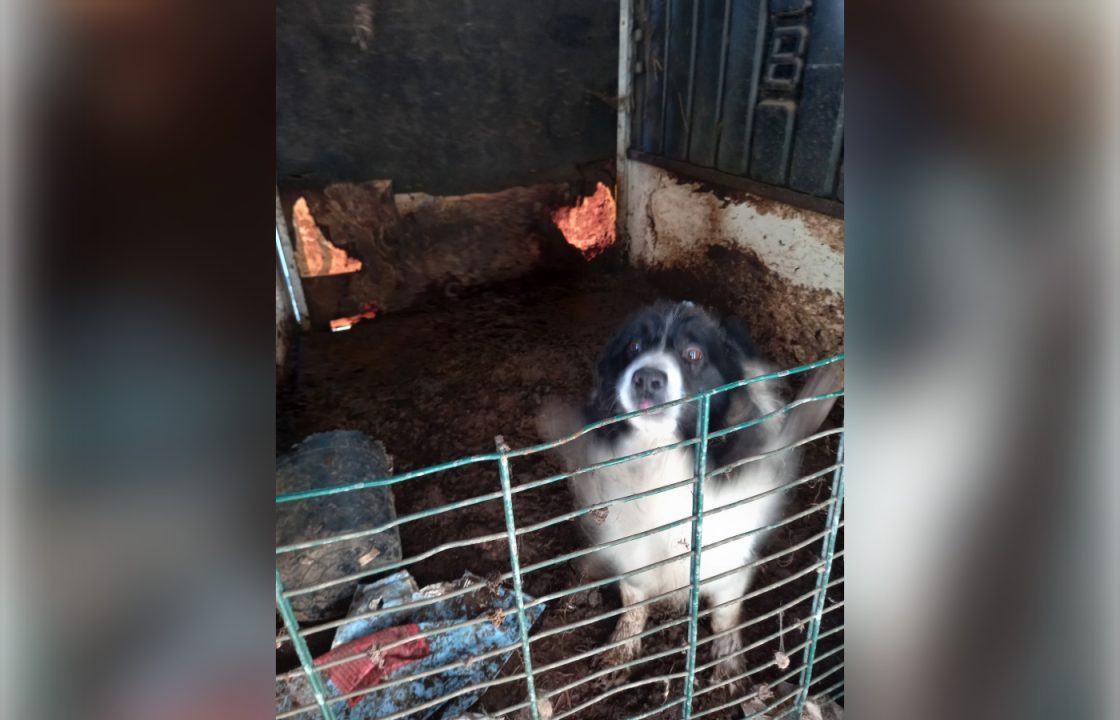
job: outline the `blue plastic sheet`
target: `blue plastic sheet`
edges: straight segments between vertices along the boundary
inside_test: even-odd
[[[426,638],[429,654],[392,671],[380,683],[417,674],[519,643],[519,627],[512,589],[504,585],[487,585],[477,590],[428,605],[355,621],[340,627],[332,644],[333,649],[373,633],[402,625],[416,624],[424,633],[485,617],[485,622],[446,631]],[[375,690],[352,705],[343,700],[331,704],[338,720],[372,720],[416,707],[496,677],[514,650],[496,656],[385,689]],[[400,571],[376,582],[358,587],[349,614],[356,615],[380,608],[391,608],[407,602],[442,596],[468,585],[485,581],[468,572],[459,581],[438,584],[419,589],[407,571]],[[461,694],[408,717],[418,720],[447,720],[458,717],[477,702],[483,690]],[[531,625],[543,612],[545,606],[539,605],[525,610]],[[328,695],[340,696],[339,688],[327,680]]]

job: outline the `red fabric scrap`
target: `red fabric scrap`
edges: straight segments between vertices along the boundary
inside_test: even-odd
[[[425,638],[418,635],[420,628],[415,623],[388,628],[357,639],[336,648],[315,659],[315,664],[319,665],[363,652],[363,657],[325,669],[323,673],[343,695],[355,690],[372,688],[398,669],[430,655],[430,647]],[[412,636],[417,636],[411,641],[383,651],[381,647]],[[362,700],[361,696],[349,699],[348,704],[351,708]]]

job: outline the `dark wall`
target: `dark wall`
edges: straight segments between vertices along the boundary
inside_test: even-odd
[[[739,0],[729,3],[699,0],[636,0],[636,13],[643,40],[634,44],[641,70],[634,75],[635,108],[632,130],[633,149],[646,155],[751,181],[737,187],[824,212],[842,215],[843,185],[844,0]]]
[[[492,191],[516,185],[578,178],[577,165],[613,157],[615,149],[618,31],[618,2],[602,0],[279,0],[277,14],[277,169],[280,186],[319,186],[332,182],[389,178],[397,190],[449,194]]]

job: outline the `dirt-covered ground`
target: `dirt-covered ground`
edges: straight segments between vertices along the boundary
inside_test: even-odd
[[[553,396],[580,401],[590,388],[592,363],[598,350],[633,310],[666,295],[634,272],[593,263],[573,276],[524,280],[367,321],[344,333],[303,334],[293,352],[294,376],[279,390],[277,444],[280,452],[311,433],[337,429],[358,429],[385,443],[398,473],[493,449],[498,434],[513,448],[538,443],[534,417],[543,400]],[[402,515],[500,489],[495,466],[488,462],[394,485],[397,513]],[[401,526],[404,556],[412,556],[444,542],[505,531],[501,503],[495,500]],[[808,601],[744,629],[747,644],[783,630],[783,635],[747,655],[748,667],[771,665],[751,675],[746,688],[772,681],[800,665],[801,652],[788,652],[792,662],[784,672],[773,665],[777,651],[796,647],[806,639],[801,621],[810,611]],[[420,585],[459,578],[466,569],[484,577],[510,570],[507,546],[501,541],[442,552],[409,568]],[[619,718],[647,712],[683,692],[681,680],[668,683],[659,680],[611,695],[575,714],[579,718]],[[608,639],[616,618],[607,618],[532,644],[534,666],[540,667],[594,648]],[[552,601],[533,632],[574,622],[619,607],[618,591],[609,586]],[[572,509],[572,499],[563,482],[515,495],[514,510],[519,526],[544,520]],[[582,539],[574,523],[563,523],[521,537],[522,566],[576,550]],[[524,576],[525,591],[534,597],[584,583],[571,563],[563,563]],[[761,587],[802,571],[819,557],[819,542],[812,542],[800,551],[762,566],[753,587]],[[761,615],[812,590],[817,574],[811,573],[746,602],[746,617]],[[539,675],[537,692],[547,692],[585,679],[599,668],[592,656]],[[768,553],[793,545],[824,529],[823,511],[782,528],[770,537]],[[514,485],[562,471],[555,458],[542,454],[513,463]],[[552,698],[557,716],[606,692],[603,682],[587,681]],[[490,713],[524,700],[524,683],[512,682],[490,689],[480,703]],[[636,667],[630,681],[684,671],[685,655],[681,652]],[[685,622],[645,639],[644,656],[685,645]],[[797,489],[790,514],[828,497],[831,475]],[[835,456],[835,436],[817,442],[806,456],[805,473],[827,466]],[[722,689],[697,695],[696,712],[723,704],[734,698]],[[842,607],[825,616],[824,631],[842,622]],[[743,717],[737,705],[704,717]],[[823,640],[819,653],[835,648],[842,632]],[[653,617],[648,628],[675,617],[667,610]],[[521,660],[515,654],[503,673],[519,672]],[[829,605],[842,599],[842,584],[829,593]],[[837,672],[813,689],[824,689],[842,677]],[[821,672],[842,659],[842,651],[823,662]],[[706,674],[699,677],[698,693],[710,682]],[[842,414],[837,408],[828,422],[836,425]],[[843,561],[839,561],[832,577],[842,577]],[[658,716],[677,717],[679,706]],[[709,659],[703,645],[698,662]]]

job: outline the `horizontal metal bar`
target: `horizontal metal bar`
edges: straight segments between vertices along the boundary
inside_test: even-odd
[[[518,535],[536,531],[553,525],[572,520],[595,511],[619,504],[649,497],[693,484],[694,478],[690,478],[659,487],[610,500],[597,503],[519,529]],[[691,522],[691,516],[685,516],[687,521]]]
[[[523,672],[512,676],[496,678],[491,680],[473,684],[451,692],[422,704],[408,708],[378,719],[379,720],[397,720],[438,705],[458,696],[500,685],[525,679],[527,675]],[[329,698],[329,702],[334,703],[346,701],[366,695],[379,689],[379,685],[354,691]],[[295,708],[276,716],[277,720],[281,720],[315,708],[309,705]]]
[[[812,506],[806,510],[783,519],[779,522],[750,529],[737,534],[702,547],[702,549],[715,548],[740,540],[746,537],[760,532],[773,530],[820,511],[834,504],[835,500],[830,498]]]
[[[778,409],[744,422],[710,433],[709,438],[716,439],[760,424],[776,416],[787,412],[799,406],[812,402],[817,402],[834,398],[843,397],[845,393],[842,389],[834,392],[795,400]]]
[[[698,444],[697,439],[688,439],[643,451],[603,461],[572,471],[556,474],[521,484],[511,490],[514,494],[531,490],[577,476],[633,461],[649,457],[673,450],[689,447]],[[655,406],[646,410],[636,411],[640,414],[648,412],[657,412],[665,408],[685,401],[678,401],[660,406]]]
[[[825,437],[843,433],[846,428],[841,427],[815,433],[789,445],[778,448],[737,460],[712,471],[709,474],[713,476],[726,473],[739,467],[800,446]]]
[[[286,591],[286,597],[294,597],[314,592],[334,586],[360,580],[371,575],[388,573],[424,560],[447,550],[465,547],[505,539],[505,533],[492,533],[492,534],[445,543],[413,556],[389,563],[335,578],[315,584],[292,590]]]
[[[627,577],[644,573],[670,563],[680,561],[692,554],[687,552],[669,557],[627,572],[543,596],[527,604],[526,607],[547,603],[558,598],[603,586]],[[822,532],[811,538],[780,552],[760,559],[734,569],[723,572],[702,580],[700,584],[709,583],[738,572],[767,563],[777,558],[793,552],[824,536]],[[735,538],[731,538],[709,545],[715,547]]]
[[[474,663],[518,649],[520,645],[519,641],[512,644],[499,647],[479,655],[474,655],[463,660],[456,661],[422,672],[403,676],[382,682],[370,688],[370,690],[383,689],[407,682],[414,681],[459,668],[464,668]],[[316,669],[321,671],[370,657],[367,651],[315,665]],[[287,680],[299,674],[294,671],[290,671],[276,676],[277,681]]]
[[[834,697],[831,697],[833,692],[840,688],[845,684],[845,680],[842,679],[823,691],[818,692],[814,697],[821,698],[827,697],[831,700],[840,700],[838,699],[844,695],[843,691]],[[842,668],[844,664],[842,662],[837,668]]]
[[[474,497],[421,511],[397,518],[372,528],[340,534],[324,538],[281,546],[276,549],[277,555],[349,540],[358,539],[366,536],[378,534],[410,522],[494,500],[498,500],[502,497],[500,491]]]
[[[685,585],[674,589],[657,594],[636,603],[601,613],[567,625],[541,632],[531,638],[531,641],[541,639],[624,613],[627,609],[639,607],[659,602],[685,590],[689,586]],[[709,608],[700,612],[700,618],[710,614],[720,607],[759,596],[798,579],[814,571],[819,567],[823,567],[824,561],[820,560],[805,569],[788,577],[752,591],[739,598]]]
[[[524,567],[521,572],[526,573],[573,559],[667,530],[691,522],[691,515],[641,532],[578,550]],[[836,465],[811,474],[764,492],[708,510],[704,510],[704,516],[708,517],[716,513],[758,500],[769,495],[788,490],[835,470]],[[693,481],[689,479],[650,491],[628,496],[625,499],[630,499],[642,497],[662,491],[691,485]],[[623,498],[596,504],[588,507],[595,509],[611,506],[623,500]]]
[[[395,484],[440,472],[483,462],[497,461],[498,453],[489,453],[469,457],[436,465],[390,477],[365,481],[361,481],[339,486],[278,495],[275,499],[275,503],[284,503],[367,489],[389,486]]]
[[[404,603],[388,608],[383,608],[328,622],[309,628],[300,630],[299,635],[305,637],[360,620],[372,618],[392,613],[424,607],[467,594],[487,586],[488,582],[476,582],[439,596]],[[512,577],[512,573],[506,573],[495,578],[495,582],[504,582]],[[287,637],[283,635],[277,637],[277,642],[283,642]]]
[[[810,684],[810,688],[813,685],[818,683],[838,671],[843,669],[844,665],[843,660],[837,664],[814,678]],[[819,696],[822,693],[818,693]]]
[[[645,720],[684,702],[684,698],[682,697],[667,702],[659,707],[636,716],[632,716],[626,720]]]
[[[730,701],[695,714],[694,718],[698,718],[725,710],[731,707],[741,704],[758,693],[752,693],[735,698]],[[801,667],[799,666],[780,677],[770,684],[775,686],[787,680],[801,671]],[[764,712],[766,712],[776,707],[787,700],[796,696],[795,692],[779,700]],[[748,674],[759,671],[767,667],[773,663],[767,663],[766,665],[758,666],[739,678],[744,677]],[[703,688],[704,691],[710,691],[712,688],[721,686],[726,683],[721,683],[720,685]],[[757,713],[745,717],[758,717]]]
[[[773,660],[768,660],[767,662],[730,678],[725,679],[719,682],[708,686],[696,694],[701,694],[713,691],[721,687],[735,683],[773,664]],[[787,655],[794,653],[798,650],[802,650],[809,645],[810,640],[806,640],[788,649]],[[821,638],[843,630],[843,626],[839,626],[820,636]],[[804,663],[798,665],[799,672],[804,669]]]
[[[582,677],[578,680],[548,691],[545,696],[551,698],[569,691],[581,685],[607,675],[613,674],[641,664],[684,652],[688,646],[679,646],[647,656],[639,657],[625,663],[601,669],[588,675]],[[494,715],[500,718],[507,715],[518,706],[510,706],[497,711]],[[667,678],[677,678],[684,677],[685,672],[670,676],[659,676],[653,680],[662,681]],[[647,683],[640,680],[636,685],[632,683],[614,689],[619,691]],[[557,715],[553,720],[557,720],[564,715]],[[601,695],[600,699],[606,695]]]
[[[712,634],[699,641],[698,645],[706,644],[725,635],[742,630],[763,620],[785,611],[812,598],[815,594],[815,590],[804,594],[780,607],[763,615],[755,616],[750,619],[725,630]],[[720,607],[743,601],[738,598],[711,607],[700,616],[702,617]],[[844,579],[840,578],[831,582],[828,587],[830,588],[840,583]]]
[[[686,673],[683,672],[630,682],[611,689],[575,707],[554,716],[553,720],[561,720],[585,709],[615,694],[647,685],[683,678]],[[682,652],[681,648],[672,652]]]
[[[749,720],[753,718],[759,718],[762,720],[768,720],[770,716],[769,713],[785,703],[796,699],[797,695],[797,691],[793,691],[788,693],[764,708],[749,715],[744,716],[744,720]],[[778,683],[784,682],[790,678],[792,674],[786,674],[777,680]],[[796,708],[791,708],[791,710],[796,710]]]
[[[323,712],[312,705],[300,705],[300,707],[282,712],[276,713],[276,720],[283,720],[287,718],[294,718],[315,712],[317,718],[323,718]]]
[[[647,718],[651,718],[657,714],[674,707],[684,702],[684,698],[678,698],[678,699],[667,702],[659,708],[655,708],[647,712],[643,712],[640,716],[632,716],[626,719],[628,720],[644,720]]]
[[[723,657],[717,658],[708,662],[702,669],[708,670],[725,660],[743,655],[751,650],[761,647],[783,635],[782,630]],[[701,692],[695,693],[698,695],[732,684],[743,678],[753,674],[773,664],[772,659],[767,662],[733,677],[714,684],[710,685]],[[787,654],[792,654],[807,647],[812,640],[807,639],[787,649]],[[842,627],[829,632],[834,632]]]

